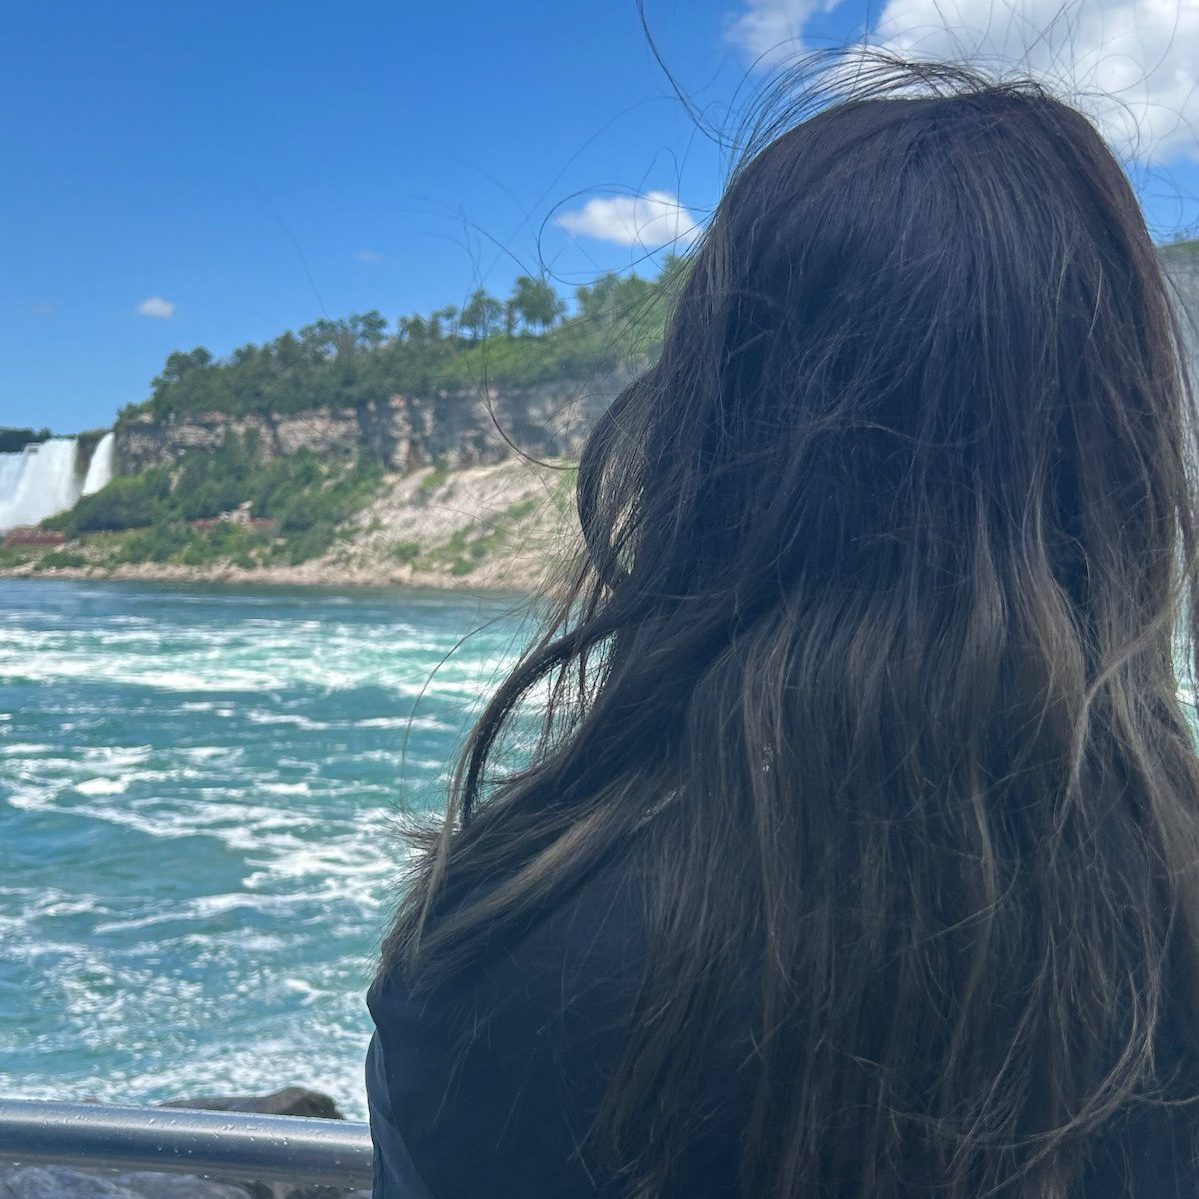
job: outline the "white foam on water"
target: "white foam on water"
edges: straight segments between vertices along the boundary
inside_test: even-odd
[[[455,639],[388,638],[386,628],[364,640],[362,628],[348,625],[330,632],[317,622],[293,622],[276,636],[252,636],[243,623],[104,632],[39,628],[35,614],[27,621],[15,621],[11,632],[0,632],[0,675],[33,683],[92,676],[101,665],[105,682],[116,685],[125,683],[178,692],[230,691],[263,694],[298,687],[317,687],[327,694],[372,685],[409,699],[424,695],[476,698],[491,690],[508,659],[468,645],[455,648]],[[440,658],[453,650],[455,655],[442,662]]]
[[[195,746],[193,747],[177,747],[174,752],[194,761],[212,763],[218,762],[225,767],[231,766],[244,757],[244,748],[240,746]]]
[[[453,741],[505,658],[496,654],[500,639],[476,638],[439,666],[458,636],[439,603],[424,604],[430,623],[401,621],[352,599],[329,621],[326,597],[216,596],[134,587],[112,590],[70,587],[75,609],[39,603],[0,609],[0,692],[5,698],[3,774],[8,803],[0,802],[0,822],[51,847],[57,823],[21,819],[13,809],[52,813],[86,835],[62,843],[83,869],[64,861],[60,893],[42,903],[41,875],[10,895],[0,879],[0,929],[7,959],[55,1006],[55,1014],[31,1008],[28,1036],[47,1052],[0,1059],[0,1091],[59,1098],[81,1095],[136,1102],[216,1091],[262,1091],[297,1081],[328,1090],[350,1116],[362,1113],[361,1066],[370,1027],[363,1002],[371,952],[411,852],[391,826],[407,793],[433,801]],[[113,594],[128,594],[137,611],[113,611]],[[20,686],[20,705],[3,688]]]
[[[277,953],[288,949],[294,940],[277,935],[243,929],[222,932],[218,939],[209,933],[191,933],[177,939],[177,945],[208,954],[215,952],[227,955],[234,949],[249,954],[259,955]]]
[[[362,719],[351,722],[353,727],[364,729],[376,728],[421,731],[452,731],[455,726],[431,717],[414,717],[379,717]]]
[[[331,994],[328,990],[316,987],[311,982],[301,978],[286,978],[281,981],[285,987],[301,996],[301,1003],[306,1007],[323,996]]]
[[[274,783],[268,782],[260,785],[260,789],[268,794],[287,795],[308,795],[312,793],[311,788],[307,782],[291,783]]]
[[[160,646],[163,640],[161,633],[149,628],[123,631],[99,630],[95,633],[95,640],[102,649],[109,649],[115,646],[127,646],[134,645],[154,648]]]
[[[346,727],[345,722],[336,722],[316,721],[298,714],[290,713],[276,713],[251,710],[244,714],[251,723],[263,725],[287,725],[312,731],[323,731],[338,727]]]
[[[88,763],[100,763],[116,768],[130,767],[146,761],[153,751],[153,746],[147,745],[137,746],[101,746],[85,747],[79,752],[82,760]]]
[[[62,647],[70,644],[70,639],[59,632],[31,630],[18,626],[9,631],[0,628],[0,647],[10,646],[18,653],[46,649],[52,647]]]
[[[94,913],[97,909],[97,902],[94,897],[88,896],[80,898],[71,898],[47,903],[41,906],[37,914],[41,916],[52,917]]]
[[[275,915],[285,919],[294,915],[295,909],[309,898],[296,895],[268,895],[245,892],[232,892],[220,894],[196,896],[185,900],[170,902],[159,902],[155,911],[142,915],[106,921],[95,926],[94,931],[98,936],[143,929],[164,924],[200,924],[239,910],[247,910],[259,914]],[[248,930],[241,930],[237,933],[221,932],[221,942],[228,944],[231,937],[246,935],[257,937],[262,934]],[[258,942],[255,947],[261,949],[266,947],[264,942]],[[203,934],[201,938],[211,940],[210,934]],[[193,938],[201,934],[188,934]]]
[[[58,794],[66,784],[57,787],[51,786],[16,786],[11,784],[8,794],[4,797],[9,806],[21,811],[37,811],[51,808]]]
[[[71,813],[134,829],[150,836],[163,839],[208,835],[234,850],[290,852],[307,842],[290,830],[312,830],[313,820],[301,812],[243,803],[174,800],[171,808],[155,797],[135,799],[117,806],[73,804],[70,809]]]
[[[128,781],[123,780],[95,777],[75,784],[75,790],[86,795],[113,795],[125,793],[129,785]]]
[[[0,888],[0,897],[11,897],[20,908],[18,921],[31,923],[42,918],[97,912],[104,910],[99,900],[93,895],[69,893],[53,888],[10,888]]]
[[[177,1037],[166,1052],[148,1045],[134,1045],[101,1068],[86,1068],[73,1077],[47,1080],[0,1069],[0,1091],[30,1099],[86,1101],[94,1097],[106,1103],[141,1104],[214,1093],[266,1093],[296,1083],[297,1046],[302,1046],[303,1083],[333,1096],[345,1116],[353,1120],[366,1120],[364,1065],[370,1034],[369,1019],[364,1008],[351,1026],[331,1021],[325,1013],[289,1020],[284,1027],[242,1041],[233,1037],[218,1043],[189,1044],[187,1038]],[[161,1002],[179,1003],[175,996],[162,995]],[[138,1068],[129,1068],[130,1061],[138,1062]],[[314,1005],[302,1009],[312,1013]]]

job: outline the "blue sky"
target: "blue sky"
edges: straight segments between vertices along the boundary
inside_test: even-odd
[[[649,52],[633,0],[461,2],[439,6],[357,0],[339,6],[302,0],[49,2],[8,7],[0,50],[0,147],[5,167],[0,197],[0,425],[49,425],[60,433],[107,425],[121,404],[141,400],[170,350],[205,345],[218,355],[312,321],[376,308],[389,318],[461,302],[478,284],[505,295],[515,275],[549,267],[565,293],[605,269],[628,269],[658,251],[654,237],[685,230],[715,203],[728,161],[695,127]],[[1030,0],[1024,18],[997,30],[986,0],[887,0],[870,8],[853,0],[646,0],[646,14],[668,64],[688,92],[718,122],[758,79],[752,60],[787,36],[793,46],[857,40],[866,24],[895,45],[1007,55],[1032,26],[1049,28],[1063,4]],[[1104,117],[1115,141],[1132,121],[1140,140],[1132,170],[1158,237],[1199,221],[1199,140],[1179,115],[1199,123],[1194,83],[1199,77],[1199,0],[1179,0],[1178,19],[1159,29],[1138,20],[1133,1],[1079,0],[1064,38],[1102,85],[1114,78],[1129,103]],[[1130,62],[1152,64],[1158,74],[1129,82],[1118,73]],[[642,244],[626,244],[631,202],[633,219],[649,227]]]

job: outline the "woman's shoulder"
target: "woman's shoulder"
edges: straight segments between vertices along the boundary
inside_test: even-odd
[[[450,1022],[468,1017],[475,1028],[507,1018],[520,1018],[539,1008],[551,1013],[609,1005],[614,997],[637,986],[645,951],[645,897],[634,868],[615,859],[591,871],[575,885],[537,907],[531,907],[513,928],[487,938],[488,944],[467,967],[427,979],[424,972],[398,964],[379,972],[367,995],[372,1014],[385,1013],[397,1004],[415,1006],[432,1018],[443,1018]]]
[[[592,1127],[607,1082],[623,1048],[644,962],[644,908],[636,874],[616,861],[590,874],[558,902],[549,904],[472,965],[428,986],[417,986],[402,967],[381,972],[367,995],[376,1026],[371,1119],[398,1129],[416,1170],[439,1199],[468,1194],[602,1194]]]

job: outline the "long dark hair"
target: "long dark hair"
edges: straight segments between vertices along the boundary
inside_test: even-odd
[[[689,1130],[689,1104],[707,1037],[747,978],[756,989],[757,1098],[745,1121],[742,1184],[745,1195],[893,1197],[916,1179],[950,1199],[1067,1196],[1092,1138],[1131,1102],[1168,1100],[1178,1062],[1199,1060],[1189,1029],[1199,1029],[1199,766],[1179,688],[1193,672],[1198,633],[1195,398],[1178,313],[1128,178],[1089,120],[1037,83],[875,55],[867,59],[809,59],[788,74],[806,86],[757,122],[715,213],[687,261],[658,360],[617,398],[584,447],[576,486],[582,550],[545,626],[486,707],[458,760],[445,830],[421,858],[383,956],[423,980],[458,970],[615,854],[630,854],[650,880],[650,955],[626,1054],[603,1111],[616,1145],[635,1127],[648,1147],[631,1166],[645,1196],[663,1187]],[[541,727],[528,767],[494,777],[496,750],[535,704]]]

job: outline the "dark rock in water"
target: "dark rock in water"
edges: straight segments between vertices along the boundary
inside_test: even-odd
[[[345,1118],[329,1095],[299,1086],[291,1086],[263,1096],[201,1096],[168,1101],[156,1106],[335,1119]],[[253,1199],[339,1199],[355,1192],[329,1187],[247,1181],[237,1185]],[[165,1195],[162,1199],[174,1199]]]
[[[26,1166],[5,1170],[0,1167],[0,1199],[247,1199],[247,1190],[239,1186],[206,1180],[190,1175],[137,1172],[120,1173],[95,1172],[58,1166]]]
[[[229,1111],[336,1119],[344,1119],[334,1100],[326,1094],[298,1086],[290,1086],[265,1096],[205,1096],[167,1101],[156,1106],[166,1107]]]

